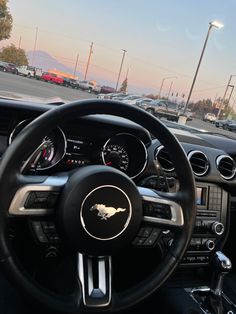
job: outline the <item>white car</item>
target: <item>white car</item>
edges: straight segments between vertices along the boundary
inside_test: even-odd
[[[35,75],[35,68],[31,66],[27,65],[24,65],[17,67],[18,74],[23,76],[30,77],[34,77]]]
[[[83,80],[85,81],[79,81],[78,84],[78,88],[83,90],[87,90],[90,93],[94,91],[96,84],[97,86],[96,82],[92,81],[87,81]]]
[[[122,99],[122,102],[130,105],[135,105],[137,100],[143,98],[139,95],[130,95]]]
[[[217,119],[215,114],[213,113],[209,113],[205,114],[203,121],[214,123],[216,120]]]

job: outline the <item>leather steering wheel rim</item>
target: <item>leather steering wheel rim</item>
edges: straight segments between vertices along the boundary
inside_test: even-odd
[[[171,155],[180,184],[180,189],[178,193],[178,199],[183,209],[184,223],[183,227],[176,233],[174,242],[166,256],[151,275],[134,287],[119,294],[112,299],[111,305],[107,308],[98,308],[99,312],[106,311],[117,311],[127,309],[137,304],[153,293],[167,280],[178,264],[184,253],[191,238],[196,214],[195,197],[195,184],[193,175],[190,164],[184,151],[177,139],[161,122],[150,114],[134,106],[127,105],[116,101],[91,99],[93,100],[89,100],[77,101],[60,106],[45,113],[40,116],[27,126],[17,137],[5,153],[0,165],[0,259],[2,267],[9,276],[22,290],[42,304],[58,312],[75,313],[82,311],[72,302],[70,298],[58,296],[42,287],[33,280],[25,271],[19,263],[13,252],[7,236],[7,229],[9,217],[8,209],[18,186],[15,179],[20,176],[19,172],[24,156],[34,150],[37,142],[47,134],[55,126],[72,117],[80,117],[92,114],[104,114],[113,115],[129,119],[145,128],[158,139],[168,150]],[[31,141],[32,137],[36,141]]]

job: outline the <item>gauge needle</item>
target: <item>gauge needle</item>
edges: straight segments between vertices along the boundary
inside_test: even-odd
[[[42,155],[42,153],[44,157],[44,153],[45,149],[44,149],[40,151],[37,156],[33,161],[30,166],[31,168],[36,169],[36,167],[40,158]]]
[[[112,162],[107,162],[106,164],[107,166],[111,166],[112,164]]]
[[[33,164],[33,166],[37,165],[37,163],[40,157],[43,152],[44,148],[47,147],[48,144],[50,144],[50,141],[46,140],[44,141],[43,141],[29,157],[26,161],[21,168],[21,173],[22,173],[32,166]]]

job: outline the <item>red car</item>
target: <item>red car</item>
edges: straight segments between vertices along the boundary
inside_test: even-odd
[[[41,79],[47,81],[47,82],[51,82],[62,85],[64,82],[64,80],[60,77],[59,77],[55,74],[47,72],[44,72],[42,76],[41,75]]]

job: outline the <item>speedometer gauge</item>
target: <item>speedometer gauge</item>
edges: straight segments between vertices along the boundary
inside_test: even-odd
[[[145,146],[143,142],[135,136],[131,134],[125,133],[119,133],[109,138],[105,143],[102,149],[101,154],[103,164],[109,166],[113,167],[127,174],[132,179],[136,177],[142,173],[146,166],[147,162],[147,151]]]
[[[129,158],[127,153],[125,149],[119,145],[106,145],[104,149],[102,155],[104,164],[118,169],[124,172],[128,169],[129,165]]]

